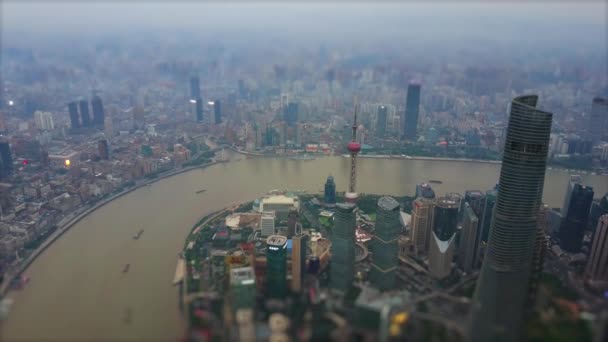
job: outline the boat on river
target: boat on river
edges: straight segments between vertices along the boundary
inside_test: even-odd
[[[201,190],[196,191],[196,194],[199,194],[204,192],[208,190],[204,189],[201,189]]]
[[[439,180],[430,180],[427,182],[434,184],[442,184],[443,182]]]
[[[136,233],[133,237],[134,240],[138,240],[143,233],[145,231],[142,229]]]
[[[127,308],[125,312],[125,317],[123,319],[123,323],[128,324],[130,324],[132,320],[132,310],[131,308]]]
[[[123,269],[122,273],[126,273],[128,272],[130,268],[130,264],[126,264],[124,268]]]
[[[6,298],[0,301],[0,321],[5,319],[8,315],[10,311],[12,305],[14,301],[13,300],[9,298]]]

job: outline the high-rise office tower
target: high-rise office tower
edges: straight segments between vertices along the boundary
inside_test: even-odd
[[[41,130],[50,131],[54,129],[54,122],[52,113],[48,112],[37,111],[34,113],[34,117],[35,123],[37,128]]]
[[[434,278],[441,279],[447,277],[451,272],[451,268],[455,247],[455,239],[458,223],[460,201],[453,198],[443,197],[436,200],[434,208],[432,230],[430,234],[429,249],[429,272]]]
[[[256,299],[256,294],[255,273],[253,267],[240,267],[231,269],[230,274],[231,302],[232,308],[235,312],[240,309],[251,309],[255,307]]]
[[[200,97],[193,101],[195,101],[195,110],[196,118],[197,122],[201,122],[204,120],[203,111],[203,99]]]
[[[420,97],[421,85],[418,83],[413,83],[413,82],[408,85],[407,97],[404,116],[404,138],[408,140],[415,140],[416,138],[419,113]]]
[[[435,193],[434,191],[428,183],[422,183],[417,185],[416,186],[416,192],[415,197],[418,198],[422,197],[423,198],[430,199],[434,199],[435,197]]]
[[[470,333],[470,339],[474,341],[515,341],[521,339],[524,308],[527,295],[537,228],[537,217],[542,196],[552,119],[552,114],[536,108],[538,96],[519,96],[512,101],[504,148],[496,206],[491,225],[488,246],[475,292]]]
[[[267,238],[267,257],[266,278],[267,296],[273,298],[278,298],[283,299],[287,292],[287,237],[276,235],[272,235]]]
[[[294,208],[289,209],[287,224],[287,229],[288,227],[287,234],[287,238],[289,239],[293,237],[296,233],[296,227],[298,223],[298,218],[299,214],[298,213],[298,209]]]
[[[541,275],[543,270],[544,258],[547,247],[547,239],[545,233],[548,230],[546,217],[548,213],[549,209],[547,205],[543,205],[539,209],[537,220],[537,226],[533,257],[532,259],[531,272],[528,290],[528,295],[526,307],[530,310],[534,308],[537,293]]]
[[[77,102],[73,101],[73,102],[68,103],[68,109],[70,120],[71,128],[75,129],[76,128],[80,128],[80,123],[79,118],[78,107]]]
[[[592,205],[589,217],[589,224],[591,230],[595,230],[600,217],[605,214],[608,214],[608,192],[602,198],[593,202]]]
[[[475,214],[479,219],[483,210],[485,201],[485,197],[484,193],[478,190],[466,190],[465,193],[464,199],[461,203],[461,213],[464,208],[464,203],[468,203]]]
[[[376,133],[377,137],[384,137],[386,132],[387,120],[387,107],[383,105],[382,105],[380,106],[379,106],[377,111],[376,126]]]
[[[327,180],[324,187],[324,200],[326,204],[332,205],[336,203],[336,187],[333,176],[328,176]]]
[[[414,201],[413,205],[411,223],[411,231],[410,235],[414,248],[414,253],[419,256],[427,253],[431,226],[434,202],[432,199],[420,197]]]
[[[571,175],[567,186],[567,190],[565,196],[564,203],[562,207],[561,212],[562,217],[566,216],[569,208],[571,195],[575,185],[578,184],[582,184],[582,177],[579,175]]]
[[[274,211],[264,211],[261,215],[260,224],[261,236],[263,237],[267,237],[275,234],[275,220],[276,216]]]
[[[590,138],[594,143],[608,138],[608,99],[597,97],[593,99],[590,118],[589,119],[589,128]]]
[[[496,202],[497,194],[498,196],[498,191],[494,189],[486,191],[481,220],[481,241],[485,243],[488,242],[490,227],[493,215]]]
[[[200,80],[198,76],[194,76],[190,78],[190,99],[192,100],[196,100],[200,98]]]
[[[88,100],[83,99],[78,102],[79,106],[81,122],[83,127],[90,127],[91,125],[91,120],[89,112]]]
[[[461,222],[464,221],[464,204],[467,203],[470,205],[473,212],[478,220],[477,229],[474,246],[475,246],[475,254],[473,258],[474,268],[478,268],[480,266],[481,256],[481,249],[483,234],[483,220],[484,212],[486,201],[486,197],[484,193],[478,190],[466,190],[465,193],[464,200],[461,204],[461,213],[460,218]],[[488,230],[489,228],[489,222],[488,224]]]
[[[586,278],[592,282],[599,281],[608,282],[608,215],[602,215],[599,220],[597,227],[595,230],[592,241],[592,245],[587,264],[585,272]]]
[[[355,249],[355,236],[356,222],[355,205],[351,203],[337,203],[334,217],[334,225],[332,238],[331,255],[330,280],[330,288],[344,292],[348,290],[352,285],[354,277]]]
[[[298,292],[302,290],[303,283],[306,270],[306,254],[308,242],[308,235],[302,234],[301,233],[296,235],[292,237],[292,263],[291,268],[292,274],[291,283],[291,287],[294,292]]]
[[[401,229],[401,225],[399,221],[400,209],[399,203],[393,197],[384,196],[379,199],[377,203],[377,209],[375,231],[372,242],[373,260],[369,278],[374,286],[379,289],[384,291],[393,289],[396,284],[396,271],[398,264],[398,240]]]
[[[108,140],[106,139],[102,139],[98,141],[98,154],[101,160],[109,160],[109,147]]]
[[[477,260],[479,244],[478,238],[480,235],[478,234],[479,228],[479,220],[472,207],[468,202],[464,202],[464,209],[462,209],[462,227],[459,245],[459,265],[463,271],[469,274],[477,267]]]
[[[223,121],[222,120],[221,104],[220,100],[215,100],[214,103],[214,110],[215,124],[219,124]]]
[[[13,162],[11,149],[8,141],[0,141],[0,163],[1,161],[0,170],[0,179],[4,179],[11,175],[13,170]]]
[[[567,209],[564,217],[562,213],[562,219],[559,232],[560,247],[567,252],[574,253],[580,252],[582,245],[585,228],[586,230],[590,210],[594,194],[592,187],[588,187],[575,183],[570,194]]]
[[[299,107],[298,103],[293,102],[289,102],[285,109],[284,116],[284,120],[287,124],[289,126],[295,126],[298,120],[299,108]]]
[[[103,105],[102,100],[98,95],[94,95],[91,101],[91,105],[93,114],[93,124],[96,126],[100,127],[104,127],[105,121],[105,114]]]

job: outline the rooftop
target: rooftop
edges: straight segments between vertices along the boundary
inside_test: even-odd
[[[284,236],[274,235],[272,235],[268,237],[266,243],[268,244],[266,245],[277,246],[282,246],[286,245],[287,241],[287,238]]]
[[[399,208],[399,204],[393,197],[387,196],[382,196],[378,201],[378,207],[386,211],[391,211],[395,210]]]

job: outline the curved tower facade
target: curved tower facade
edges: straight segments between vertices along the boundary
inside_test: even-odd
[[[451,267],[455,246],[455,237],[458,225],[459,213],[460,199],[455,196],[447,196],[438,199],[435,204],[432,222],[434,227],[430,233],[429,250],[429,272],[434,278],[441,279],[447,277],[451,271]]]
[[[371,246],[374,254],[372,265],[370,272],[370,280],[375,287],[381,290],[390,290],[394,288],[396,284],[396,271],[398,264],[398,240],[401,230],[401,225],[399,221],[400,209],[399,203],[393,198],[388,196],[384,196],[379,199],[377,203],[377,212],[375,230],[375,234]]]
[[[355,204],[349,203],[338,203],[335,210],[333,234],[331,240],[332,243],[331,250],[330,287],[337,290],[344,292],[348,290],[352,284],[354,277],[355,249],[355,235],[356,223]]]
[[[516,341],[521,339],[524,308],[529,281],[535,242],[537,217],[542,197],[550,132],[553,114],[536,109],[538,97],[534,95],[517,97],[512,101],[506,137],[497,198],[491,225],[487,251],[477,285],[473,304],[471,328],[469,336],[472,341]]]

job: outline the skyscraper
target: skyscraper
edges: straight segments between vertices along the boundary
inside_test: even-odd
[[[589,217],[589,225],[591,228],[591,230],[595,230],[600,217],[605,214],[608,214],[608,192],[602,198],[593,202],[592,205]]]
[[[592,187],[586,187],[580,184],[574,184],[570,194],[565,217],[562,213],[562,219],[559,232],[560,247],[567,252],[574,253],[580,252],[584,235],[584,230],[586,229],[590,210],[594,194]]]
[[[415,140],[416,138],[419,113],[420,96],[421,84],[412,82],[408,85],[407,97],[404,116],[404,138],[408,140]]]
[[[463,217],[461,235],[459,243],[459,264],[463,271],[469,274],[477,267],[477,260],[479,244],[479,241],[477,240],[479,227],[479,220],[472,207],[468,202],[464,202],[462,217]]]
[[[219,124],[223,121],[222,120],[221,104],[220,100],[215,100],[214,103],[214,110],[215,124]]]
[[[374,286],[381,290],[389,290],[395,288],[396,275],[396,271],[398,264],[398,240],[401,228],[399,220],[400,205],[393,197],[384,196],[379,199],[377,203],[377,208],[375,232],[372,242],[373,260],[369,278]]]
[[[383,105],[382,105],[378,107],[376,123],[376,133],[377,137],[384,137],[385,135],[387,123],[387,107]]]
[[[197,122],[202,122],[204,118],[203,113],[203,99],[199,97],[194,100],[195,102],[195,110],[196,118]]]
[[[464,201],[461,202],[461,213],[464,208],[464,204],[467,203],[471,206],[471,208],[477,217],[479,218],[482,214],[485,201],[485,196],[482,191],[476,190],[466,190],[465,192]]]
[[[601,281],[605,282],[608,281],[608,215],[602,215],[599,220],[597,227],[594,233],[592,245],[588,260],[585,273],[586,278],[591,281]]]
[[[93,124],[96,126],[100,127],[104,127],[105,121],[105,114],[103,105],[102,100],[98,95],[94,95],[91,101],[91,105],[93,114]]]
[[[416,186],[416,192],[415,197],[418,198],[422,197],[423,198],[430,199],[434,199],[435,197],[435,193],[434,191],[428,183],[422,183],[417,185]]]
[[[327,180],[324,187],[324,200],[326,204],[330,205],[334,205],[336,202],[336,187],[333,176],[328,176]]]
[[[308,243],[308,235],[302,234],[301,233],[296,235],[292,239],[292,263],[291,270],[292,272],[291,287],[294,292],[299,292],[302,288],[304,277],[306,270],[306,254]]]
[[[336,205],[336,210],[334,216],[334,225],[332,238],[331,255],[330,282],[330,288],[344,292],[351,287],[354,277],[355,249],[355,243],[356,215],[354,211],[356,207],[353,203],[340,203]]]
[[[288,227],[287,236],[288,239],[292,238],[296,233],[296,226],[298,223],[298,218],[299,214],[298,213],[298,209],[294,207],[289,210],[288,216],[287,227]]]
[[[562,217],[565,217],[569,208],[571,195],[575,185],[578,184],[582,184],[582,177],[579,175],[571,175],[567,186],[567,190],[565,196],[564,203],[562,207],[561,212]]]
[[[472,341],[515,341],[521,338],[525,300],[527,296],[537,229],[537,217],[542,196],[552,118],[552,114],[536,108],[538,97],[533,95],[514,98],[511,104],[509,121],[507,130],[500,176],[499,187],[494,216],[491,225],[488,248],[475,291],[470,336]]]
[[[498,191],[494,189],[486,191],[486,193],[483,208],[482,216],[481,221],[481,241],[485,243],[488,242],[490,227],[496,202]]]
[[[198,76],[192,76],[190,79],[190,99],[192,100],[196,100],[200,98],[200,80]]]
[[[11,149],[8,141],[0,141],[0,163],[1,161],[0,170],[0,179],[4,179],[11,175],[13,170],[13,162]]]
[[[433,207],[434,201],[431,199],[420,197],[414,201],[413,205],[411,223],[411,231],[410,235],[414,248],[414,253],[418,256],[426,254],[427,250],[432,220]]]
[[[267,278],[266,283],[268,297],[283,299],[287,292],[287,237],[276,235],[272,235],[267,238],[267,263],[266,274]]]
[[[80,116],[83,128],[84,127],[90,127],[91,125],[91,120],[89,112],[88,100],[83,99],[81,100],[80,100],[78,104],[79,104]]]
[[[73,102],[68,103],[68,108],[70,120],[71,128],[75,129],[76,128],[80,128],[80,126],[78,108],[77,102],[73,101]]]
[[[604,139],[608,139],[608,99],[597,97],[593,99],[590,118],[589,119],[589,131],[591,140],[595,143]]]
[[[52,113],[48,112],[36,111],[34,114],[34,118],[36,126],[38,129],[43,130],[50,131],[54,129],[54,122]]]
[[[289,102],[286,108],[285,109],[284,116],[284,120],[287,124],[289,126],[295,126],[298,120],[299,108],[299,107],[298,103],[293,102]]]
[[[437,200],[435,204],[432,222],[433,227],[429,243],[429,271],[432,276],[438,279],[445,278],[450,274],[451,270],[452,259],[454,254],[455,244],[455,237],[458,224],[459,208],[460,203],[453,198],[443,197]]]
[[[264,211],[261,215],[261,220],[260,224],[261,234],[262,237],[267,237],[275,234],[275,218],[276,216],[274,211]]]

